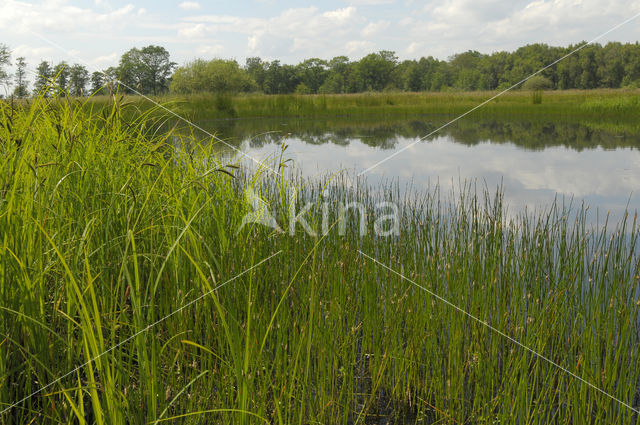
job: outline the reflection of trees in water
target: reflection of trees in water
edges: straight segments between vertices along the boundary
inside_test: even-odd
[[[370,146],[385,149],[394,149],[401,139],[417,139],[425,136],[446,122],[447,116],[428,116],[411,119],[358,120],[347,117],[286,120],[272,120],[268,119],[215,121],[201,124],[206,128],[216,128],[216,134],[232,146],[239,148],[244,140],[252,148],[259,148],[272,144],[278,144],[288,137],[294,137],[306,143],[315,145],[332,144],[346,147],[353,139]],[[471,146],[484,142],[499,143],[510,143],[526,149],[537,150],[555,146],[563,146],[575,150],[592,149],[598,147],[609,149],[623,147],[640,148],[640,132],[636,125],[621,123],[606,124],[594,122],[512,121],[473,120],[467,118],[459,121],[443,129],[428,139],[444,136],[448,136],[455,142]],[[221,145],[221,149],[232,151],[230,147]]]
[[[535,122],[530,121],[525,122],[472,121],[463,123],[458,123],[445,131],[455,142],[467,145],[475,145],[479,143],[489,141],[493,143],[510,143],[523,148],[534,150],[541,150],[549,147],[560,146],[579,151],[599,147],[610,149],[623,147],[640,148],[640,133],[621,131],[613,131],[605,129],[592,127],[589,123]]]
[[[253,148],[259,148],[267,145],[280,143],[285,135],[280,132],[263,132],[251,137],[247,140],[250,147]],[[236,138],[237,141],[242,139]]]

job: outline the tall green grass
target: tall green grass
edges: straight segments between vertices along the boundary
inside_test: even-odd
[[[185,144],[176,150],[166,144],[169,134],[156,133],[157,126],[147,113],[129,121],[123,118],[121,105],[114,104],[100,115],[85,114],[82,107],[72,102],[38,99],[17,109],[1,104],[1,160],[0,233],[2,237],[0,283],[2,346],[0,398],[5,407],[95,356],[166,314],[177,305],[234,272],[219,261],[230,248],[226,226],[232,226],[244,207],[211,151]],[[159,334],[178,336],[171,326],[142,334],[127,346],[103,356],[68,379],[16,407],[1,417],[5,423],[27,423],[31,420],[72,423],[141,423],[158,418],[167,401],[159,396],[183,389],[192,377],[181,373],[166,380],[159,378],[176,364]],[[253,261],[239,251],[239,264]],[[200,269],[205,271],[208,281],[198,279]]]
[[[363,116],[393,117],[423,114],[459,115],[466,112],[494,96],[497,92],[453,92],[431,93],[384,92],[380,93],[368,93],[321,95],[275,95],[247,94],[239,95],[203,94],[184,96],[166,96],[156,99],[170,106],[172,110],[193,120],[219,119],[223,118],[290,117]],[[479,117],[541,116],[572,117],[578,116],[628,120],[637,117],[640,108],[637,102],[638,89],[542,91],[535,94],[535,103],[532,99],[533,92],[520,90],[508,92],[473,112],[472,116]],[[152,107],[152,103],[140,97],[133,96],[126,98],[144,109]],[[105,96],[98,96],[92,102],[99,106],[109,99]]]
[[[130,424],[169,423],[343,423],[552,423],[639,424],[638,414],[515,344],[360,254],[358,249],[636,409],[640,408],[640,305],[638,231],[635,216],[600,229],[587,228],[586,209],[570,211],[559,204],[529,215],[507,218],[499,190],[493,194],[465,186],[448,195],[437,188],[410,198],[394,184],[372,187],[343,175],[306,181],[259,170],[235,170],[218,162],[209,143],[200,145],[190,137],[165,132],[155,110],[133,120],[118,102],[101,112],[86,113],[89,106],[41,99],[15,109],[2,103],[0,134],[0,265],[0,406],[4,409],[268,257],[278,255],[0,415],[0,423]],[[285,233],[258,225],[237,229],[250,206],[242,193],[249,186],[267,202]],[[399,236],[376,237],[373,226],[382,200],[400,205]],[[337,214],[343,202],[360,201],[367,212],[366,234],[360,235],[356,212],[352,210],[341,236]],[[307,201],[312,203],[304,217],[317,234],[309,236],[296,222],[294,235],[288,233],[292,221]],[[271,162],[278,173],[284,170],[286,155]]]

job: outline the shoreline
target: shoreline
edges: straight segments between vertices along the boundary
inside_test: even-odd
[[[192,120],[241,118],[322,117],[343,117],[368,116],[391,117],[414,115],[460,115],[479,105],[497,93],[493,92],[376,92],[372,93],[316,95],[305,95],[225,94],[205,93],[193,95],[163,95],[152,98],[174,112]],[[540,103],[535,103],[535,91],[515,91],[506,93],[469,114],[475,116],[539,116],[628,119],[637,117],[640,112],[640,89],[595,89],[589,90],[542,91]],[[143,97],[124,95],[122,100],[143,111],[151,109],[154,105]],[[110,96],[95,96],[87,100],[87,105],[100,108],[110,104]]]

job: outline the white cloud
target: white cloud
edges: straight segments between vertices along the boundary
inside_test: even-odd
[[[355,54],[361,56],[369,53],[374,50],[375,46],[373,42],[369,41],[357,40],[346,42],[345,47],[346,53],[350,55],[354,55]]]
[[[366,21],[358,16],[356,8],[352,6],[325,11],[321,11],[318,7],[311,7],[286,9],[275,16],[267,18],[243,17],[224,15],[203,15],[188,17],[184,21],[194,25],[203,24],[208,34],[215,34],[218,38],[222,33],[242,34],[246,37],[248,54],[280,59],[284,61],[291,55],[308,57],[316,55],[326,57],[332,55],[343,54],[345,41],[357,35],[357,28],[362,26]],[[185,35],[183,29],[181,34]]]
[[[408,55],[409,56],[413,56],[418,53],[420,48],[421,48],[421,44],[416,42],[412,42],[405,50],[404,53]]]
[[[414,23],[414,19],[410,16],[406,16],[408,17],[401,18],[398,23],[400,27],[404,27],[409,26]]]
[[[322,16],[331,20],[338,22],[344,22],[354,16],[356,12],[356,8],[350,6],[345,8],[339,9],[332,11],[323,12]]]
[[[383,20],[376,22],[372,22],[367,25],[361,32],[363,37],[371,37],[380,33],[389,28],[390,22]]]
[[[51,47],[45,47],[39,46],[37,47],[25,45],[19,45],[12,50],[12,57],[17,57],[34,58],[39,57],[41,58],[51,54],[53,50]]]
[[[432,56],[446,58],[455,53],[473,49],[488,53],[498,50],[510,50],[529,43],[541,42],[557,45],[574,43],[598,34],[594,29],[599,27],[603,31],[623,20],[624,11],[640,10],[640,0],[611,0],[616,5],[603,7],[598,0],[529,0],[449,0],[396,4],[387,8],[389,13],[382,19],[370,19],[366,8],[361,12],[353,5],[379,3],[375,10],[383,10],[382,1],[350,1],[348,6],[329,10],[314,6],[284,9],[272,17],[221,15],[197,15],[185,18],[180,31],[181,36],[194,35],[221,38],[245,40],[245,44],[236,47],[244,50],[247,55],[258,55],[266,59],[277,58],[287,63],[314,56],[329,58],[339,54],[364,55],[378,49],[396,50],[405,57]],[[609,21],[603,24],[601,15],[605,8]],[[205,24],[205,29],[193,26],[198,24]]]
[[[256,36],[255,34],[248,37],[247,48],[248,46],[249,51],[253,52],[257,50],[259,44],[259,40],[257,34]]]
[[[179,4],[179,8],[186,10],[197,10],[201,9],[201,5],[197,2],[191,1],[184,1]]]
[[[93,69],[89,71],[92,71],[98,69],[102,70],[110,66],[117,66],[119,61],[120,56],[117,52],[112,52],[112,53],[105,55],[98,56],[89,61],[89,63]]]
[[[454,53],[472,49],[488,52],[499,50],[510,50],[526,44],[541,42],[553,45],[566,45],[584,40],[590,40],[640,11],[640,2],[636,0],[611,0],[605,4],[598,0],[446,0],[442,2],[433,1],[426,4],[421,11],[421,15],[410,24],[408,33],[411,40],[427,40],[431,43],[428,47],[439,57],[446,57]],[[637,25],[630,24],[611,34],[609,39],[639,39],[640,35]]]
[[[197,24],[191,24],[183,28],[179,29],[178,33],[180,37],[191,38],[201,38],[207,35],[207,26],[201,23]]]
[[[317,56],[327,58],[342,54],[352,55],[369,53],[377,48],[397,51],[404,57],[433,56],[445,59],[455,53],[473,49],[488,53],[499,50],[511,50],[526,44],[540,42],[555,45],[565,45],[593,37],[625,19],[624,14],[640,9],[640,0],[611,0],[613,5],[602,6],[598,0],[538,0],[431,0],[425,3],[397,2],[392,6],[383,6],[384,0],[363,1],[347,1],[348,6],[327,10],[317,6],[282,9],[273,16],[195,15],[184,19],[180,32],[181,36],[211,37],[244,40],[244,46],[235,42],[235,46],[248,55],[258,55],[266,59],[277,58],[285,62],[293,62],[305,58]],[[377,4],[376,8],[359,10],[354,4]],[[630,25],[626,31],[636,33],[635,39],[640,38],[640,33]],[[204,24],[206,29],[192,26],[197,24]],[[380,10],[387,10],[386,15],[379,15]],[[629,39],[627,35],[615,38]],[[602,18],[603,10],[608,19]]]
[[[210,57],[219,57],[225,51],[224,46],[223,46],[219,44],[214,44],[212,45],[206,45],[200,46],[197,50],[198,54]]]
[[[128,4],[120,8],[102,13],[89,8],[83,8],[72,5],[68,0],[45,0],[36,5],[14,0],[4,0],[0,5],[0,27],[16,32],[26,33],[33,32],[44,34],[53,32],[60,33],[70,33],[80,30],[90,30],[95,33],[104,32],[111,32],[124,27],[136,19],[136,6]]]

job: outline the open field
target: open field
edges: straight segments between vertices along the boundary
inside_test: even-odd
[[[225,423],[242,424],[373,423],[470,424],[507,423],[640,424],[640,285],[637,216],[597,230],[586,226],[586,207],[569,210],[561,205],[511,219],[505,215],[500,192],[490,193],[467,186],[454,195],[437,186],[415,198],[404,198],[392,183],[373,188],[342,175],[303,182],[282,172],[285,155],[270,162],[274,170],[244,170],[218,162],[212,147],[164,130],[162,114],[154,109],[133,119],[119,104],[101,104],[102,112],[91,114],[75,103],[38,100],[15,106],[0,104],[0,424],[84,424]],[[268,102],[282,102],[283,115],[300,101],[303,112],[318,111],[316,101],[326,105],[323,113],[349,114],[355,111],[415,111],[453,113],[469,106],[487,94],[379,95],[233,98],[238,116],[268,114]],[[537,110],[632,114],[639,107],[634,93],[602,92],[596,101],[583,92],[544,93],[542,105],[527,104],[530,94],[513,93],[490,105],[484,113]],[[258,225],[239,228],[251,206],[244,193],[249,187],[267,201],[284,233]],[[396,203],[398,233],[384,236],[374,230],[380,201]],[[336,216],[341,204],[359,201],[368,219],[362,232],[354,210],[344,222]],[[204,97],[173,105],[196,112],[212,100]],[[308,201],[312,204],[304,216],[315,235],[305,232],[294,217]]]
[[[427,93],[386,92],[376,93],[329,95],[222,95],[208,94],[184,96],[164,96],[156,99],[174,111],[195,121],[221,118],[273,117],[296,116],[303,117],[340,116],[376,116],[387,117],[423,114],[438,114],[455,115],[462,114],[494,96],[498,92],[459,92]],[[593,117],[615,119],[628,119],[637,117],[640,112],[640,90],[609,90],[593,90],[546,91],[542,93],[540,105],[533,102],[534,92],[514,91],[506,93],[473,112],[473,116],[553,116],[557,117],[578,116],[585,118]],[[142,109],[151,108],[153,104],[139,97],[125,97],[125,101],[133,103]],[[94,105],[99,107],[109,101],[107,96],[98,96],[93,99]]]

